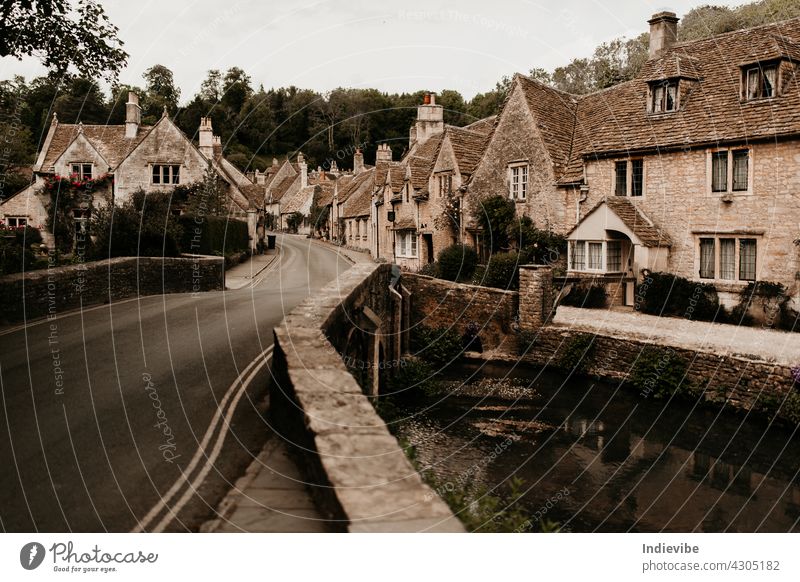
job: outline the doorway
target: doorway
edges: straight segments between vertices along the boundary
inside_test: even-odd
[[[423,240],[425,244],[426,248],[426,263],[429,264],[435,262],[432,234],[423,234]]]

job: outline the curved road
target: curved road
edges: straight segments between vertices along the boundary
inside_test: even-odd
[[[194,530],[202,523],[261,447],[268,429],[262,417],[268,374],[264,353],[273,342],[272,330],[292,307],[350,267],[350,263],[332,250],[299,237],[279,235],[280,257],[262,276],[257,286],[234,291],[145,297],[60,315],[55,322],[39,321],[20,329],[0,331],[0,530],[59,532]]]

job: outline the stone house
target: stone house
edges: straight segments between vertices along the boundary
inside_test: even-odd
[[[568,269],[571,276],[611,278],[623,283],[613,300],[632,305],[635,285],[648,270],[669,272],[695,281],[714,283],[724,302],[731,303],[748,283],[758,280],[781,282],[796,296],[800,259],[798,249],[800,210],[795,189],[800,185],[800,90],[796,81],[800,56],[800,18],[690,42],[676,42],[678,18],[670,12],[656,14],[650,21],[650,57],[636,79],[586,96],[571,96],[517,75],[493,136],[468,187],[473,208],[483,196],[501,193],[517,201],[519,211],[532,217],[537,225],[569,236]],[[480,244],[480,232],[472,219],[473,244]]]
[[[72,177],[82,182],[98,181],[91,193],[95,206],[110,203],[122,204],[136,190],[168,192],[177,185],[194,183],[202,180],[210,163],[226,184],[230,202],[229,217],[247,220],[251,239],[255,241],[256,207],[250,199],[254,192],[252,183],[222,156],[219,137],[213,135],[210,118],[202,118],[199,130],[199,145],[195,145],[173,122],[165,113],[154,126],[140,125],[140,107],[135,93],[130,93],[126,108],[126,121],[124,125],[89,125],[60,123],[55,114],[33,168],[34,179],[31,185],[0,204],[0,217],[19,223],[24,222],[43,229],[47,224],[46,195],[43,190],[46,180],[59,176]],[[80,208],[72,209],[77,228],[85,229],[89,219]],[[52,242],[45,231],[45,241]]]

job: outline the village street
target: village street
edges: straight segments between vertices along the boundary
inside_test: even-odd
[[[60,315],[56,321],[37,321],[23,328],[0,330],[0,382],[2,406],[0,417],[0,531],[181,531],[198,528],[259,450],[269,430],[262,421],[273,329],[294,305],[350,267],[350,262],[333,249],[300,237],[278,236],[280,255],[250,286],[224,292],[152,296]]]

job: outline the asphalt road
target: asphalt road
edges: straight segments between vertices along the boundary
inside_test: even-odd
[[[294,305],[347,269],[351,264],[331,250],[299,237],[279,237],[281,255],[255,287],[193,296],[186,294],[146,297],[59,315],[55,322],[36,322],[22,329],[0,331],[0,530],[12,532],[192,531],[209,518],[217,503],[259,450],[269,429],[262,418],[268,373],[264,357],[258,358],[273,343],[272,329]]]

